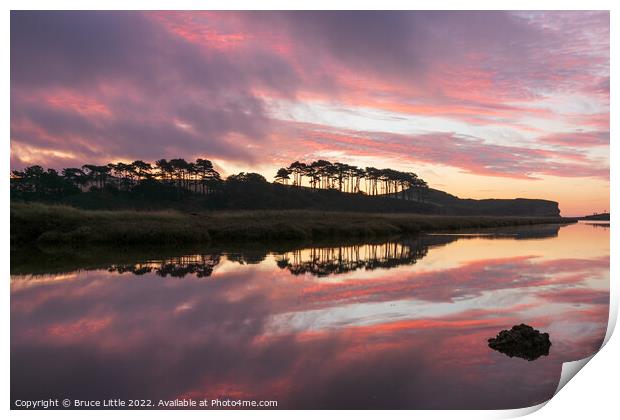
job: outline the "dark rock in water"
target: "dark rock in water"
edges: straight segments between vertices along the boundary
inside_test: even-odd
[[[532,361],[542,356],[548,356],[551,344],[548,333],[541,333],[530,326],[525,324],[513,326],[511,330],[504,330],[499,333],[496,338],[492,338],[488,339],[489,347],[511,357],[519,357],[527,360]]]

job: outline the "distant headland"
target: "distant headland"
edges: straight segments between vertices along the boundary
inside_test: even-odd
[[[610,213],[608,212],[605,212],[601,213],[596,213],[589,215],[578,218],[581,220],[600,221],[610,221]]]

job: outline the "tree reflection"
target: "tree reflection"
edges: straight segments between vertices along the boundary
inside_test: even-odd
[[[428,245],[419,240],[392,242],[334,247],[316,247],[291,251],[276,256],[276,263],[279,268],[288,270],[294,275],[310,274],[321,277],[333,274],[339,274],[359,270],[373,270],[379,268],[391,268],[399,266],[415,264],[418,260],[426,256],[428,252]]]
[[[135,275],[141,275],[153,272],[159,276],[164,277],[170,276],[182,278],[189,274],[192,274],[199,278],[208,277],[212,274],[213,270],[220,262],[220,254],[210,254],[208,255],[192,255],[184,256],[168,259],[158,262],[150,262],[133,264],[111,265],[108,269],[109,272],[115,272],[120,274],[127,273],[131,273]]]
[[[373,270],[379,268],[393,268],[398,266],[415,264],[418,260],[426,256],[430,246],[453,241],[455,237],[445,237],[426,240],[422,238],[371,244],[360,244],[334,247],[324,246],[318,246],[293,250],[275,254],[275,261],[278,268],[289,270],[294,276],[308,273],[319,277],[335,274],[345,273],[358,270]],[[248,264],[257,264],[263,262],[266,257],[266,252],[250,251],[244,252],[200,254],[132,264],[115,264],[108,267],[108,272],[125,273],[131,273],[135,275],[142,275],[153,272],[159,276],[184,277],[190,273],[198,277],[207,277],[211,275],[215,267],[220,263],[221,255],[226,255],[227,260],[243,265]]]
[[[599,223],[593,222],[587,222],[583,224],[585,224],[594,228],[610,229],[610,223],[608,222],[597,222]]]

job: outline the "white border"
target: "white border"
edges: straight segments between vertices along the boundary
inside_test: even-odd
[[[76,0],[57,0],[52,2],[41,0],[3,1],[5,9],[0,21],[3,57],[8,58],[10,47],[10,9],[105,9],[128,10],[211,9],[215,10],[252,9],[409,9],[426,10],[431,9],[464,10],[468,9],[551,10],[611,10],[611,75],[611,97],[617,98],[619,84],[614,82],[618,67],[618,2],[602,0],[577,1],[507,0],[500,2],[488,0],[445,0],[419,2],[390,0],[374,1],[339,1],[329,0],[299,1],[294,4],[281,0],[264,0],[255,2],[239,0],[218,1],[180,0],[171,1],[165,0],[140,1],[136,0],[117,0],[81,2]],[[597,354],[575,381],[571,381],[562,391],[547,404],[520,410],[492,411],[389,411],[389,416],[399,418],[468,418],[477,419],[513,417],[528,414],[546,405],[544,409],[533,414],[532,419],[541,416],[566,419],[582,419],[585,415],[609,419],[617,411],[617,376],[620,364],[615,356],[620,354],[620,343],[616,337],[610,340],[601,352]],[[0,400],[4,410],[9,410],[10,359],[9,336],[10,295],[9,284],[9,182],[8,178],[10,150],[9,136],[10,128],[10,69],[7,58],[1,68],[3,83],[2,87],[1,116],[6,145],[0,161],[5,175],[0,183],[3,217],[0,227],[2,254],[5,258],[0,266],[6,283],[3,298],[2,326],[5,339],[1,349],[2,367],[0,385]],[[206,416],[222,418],[288,418],[292,413],[284,411],[187,411],[183,412],[157,411],[124,411],[112,413],[116,418],[166,418],[179,415],[202,419]],[[615,325],[618,309],[618,233],[616,212],[620,210],[616,185],[612,181],[610,207],[613,219],[611,226],[611,263],[612,303],[610,307],[610,326]],[[618,161],[617,134],[619,121],[617,107],[612,99],[611,104],[611,129],[612,137],[610,151],[611,179],[618,179],[617,165]],[[84,418],[85,412],[59,410],[55,411],[10,411],[11,416],[28,419],[43,416],[53,418]],[[294,411],[295,417],[313,419],[318,415],[343,415],[337,412]],[[356,411],[346,413],[361,419],[375,417],[378,413],[371,411]],[[88,412],[88,418],[108,418],[111,413],[104,411]],[[611,332],[611,327],[606,337],[607,342]]]

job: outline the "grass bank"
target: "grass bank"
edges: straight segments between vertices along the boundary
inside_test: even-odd
[[[569,223],[577,221],[571,218],[464,216],[436,216],[402,213],[390,214],[280,210],[230,211],[195,213],[185,213],[174,211],[92,211],[63,206],[46,205],[35,203],[11,203],[11,244],[120,244],[156,244],[177,245],[193,243],[286,240],[314,240],[326,238],[370,238],[379,236],[408,234],[424,232],[556,223]]]

